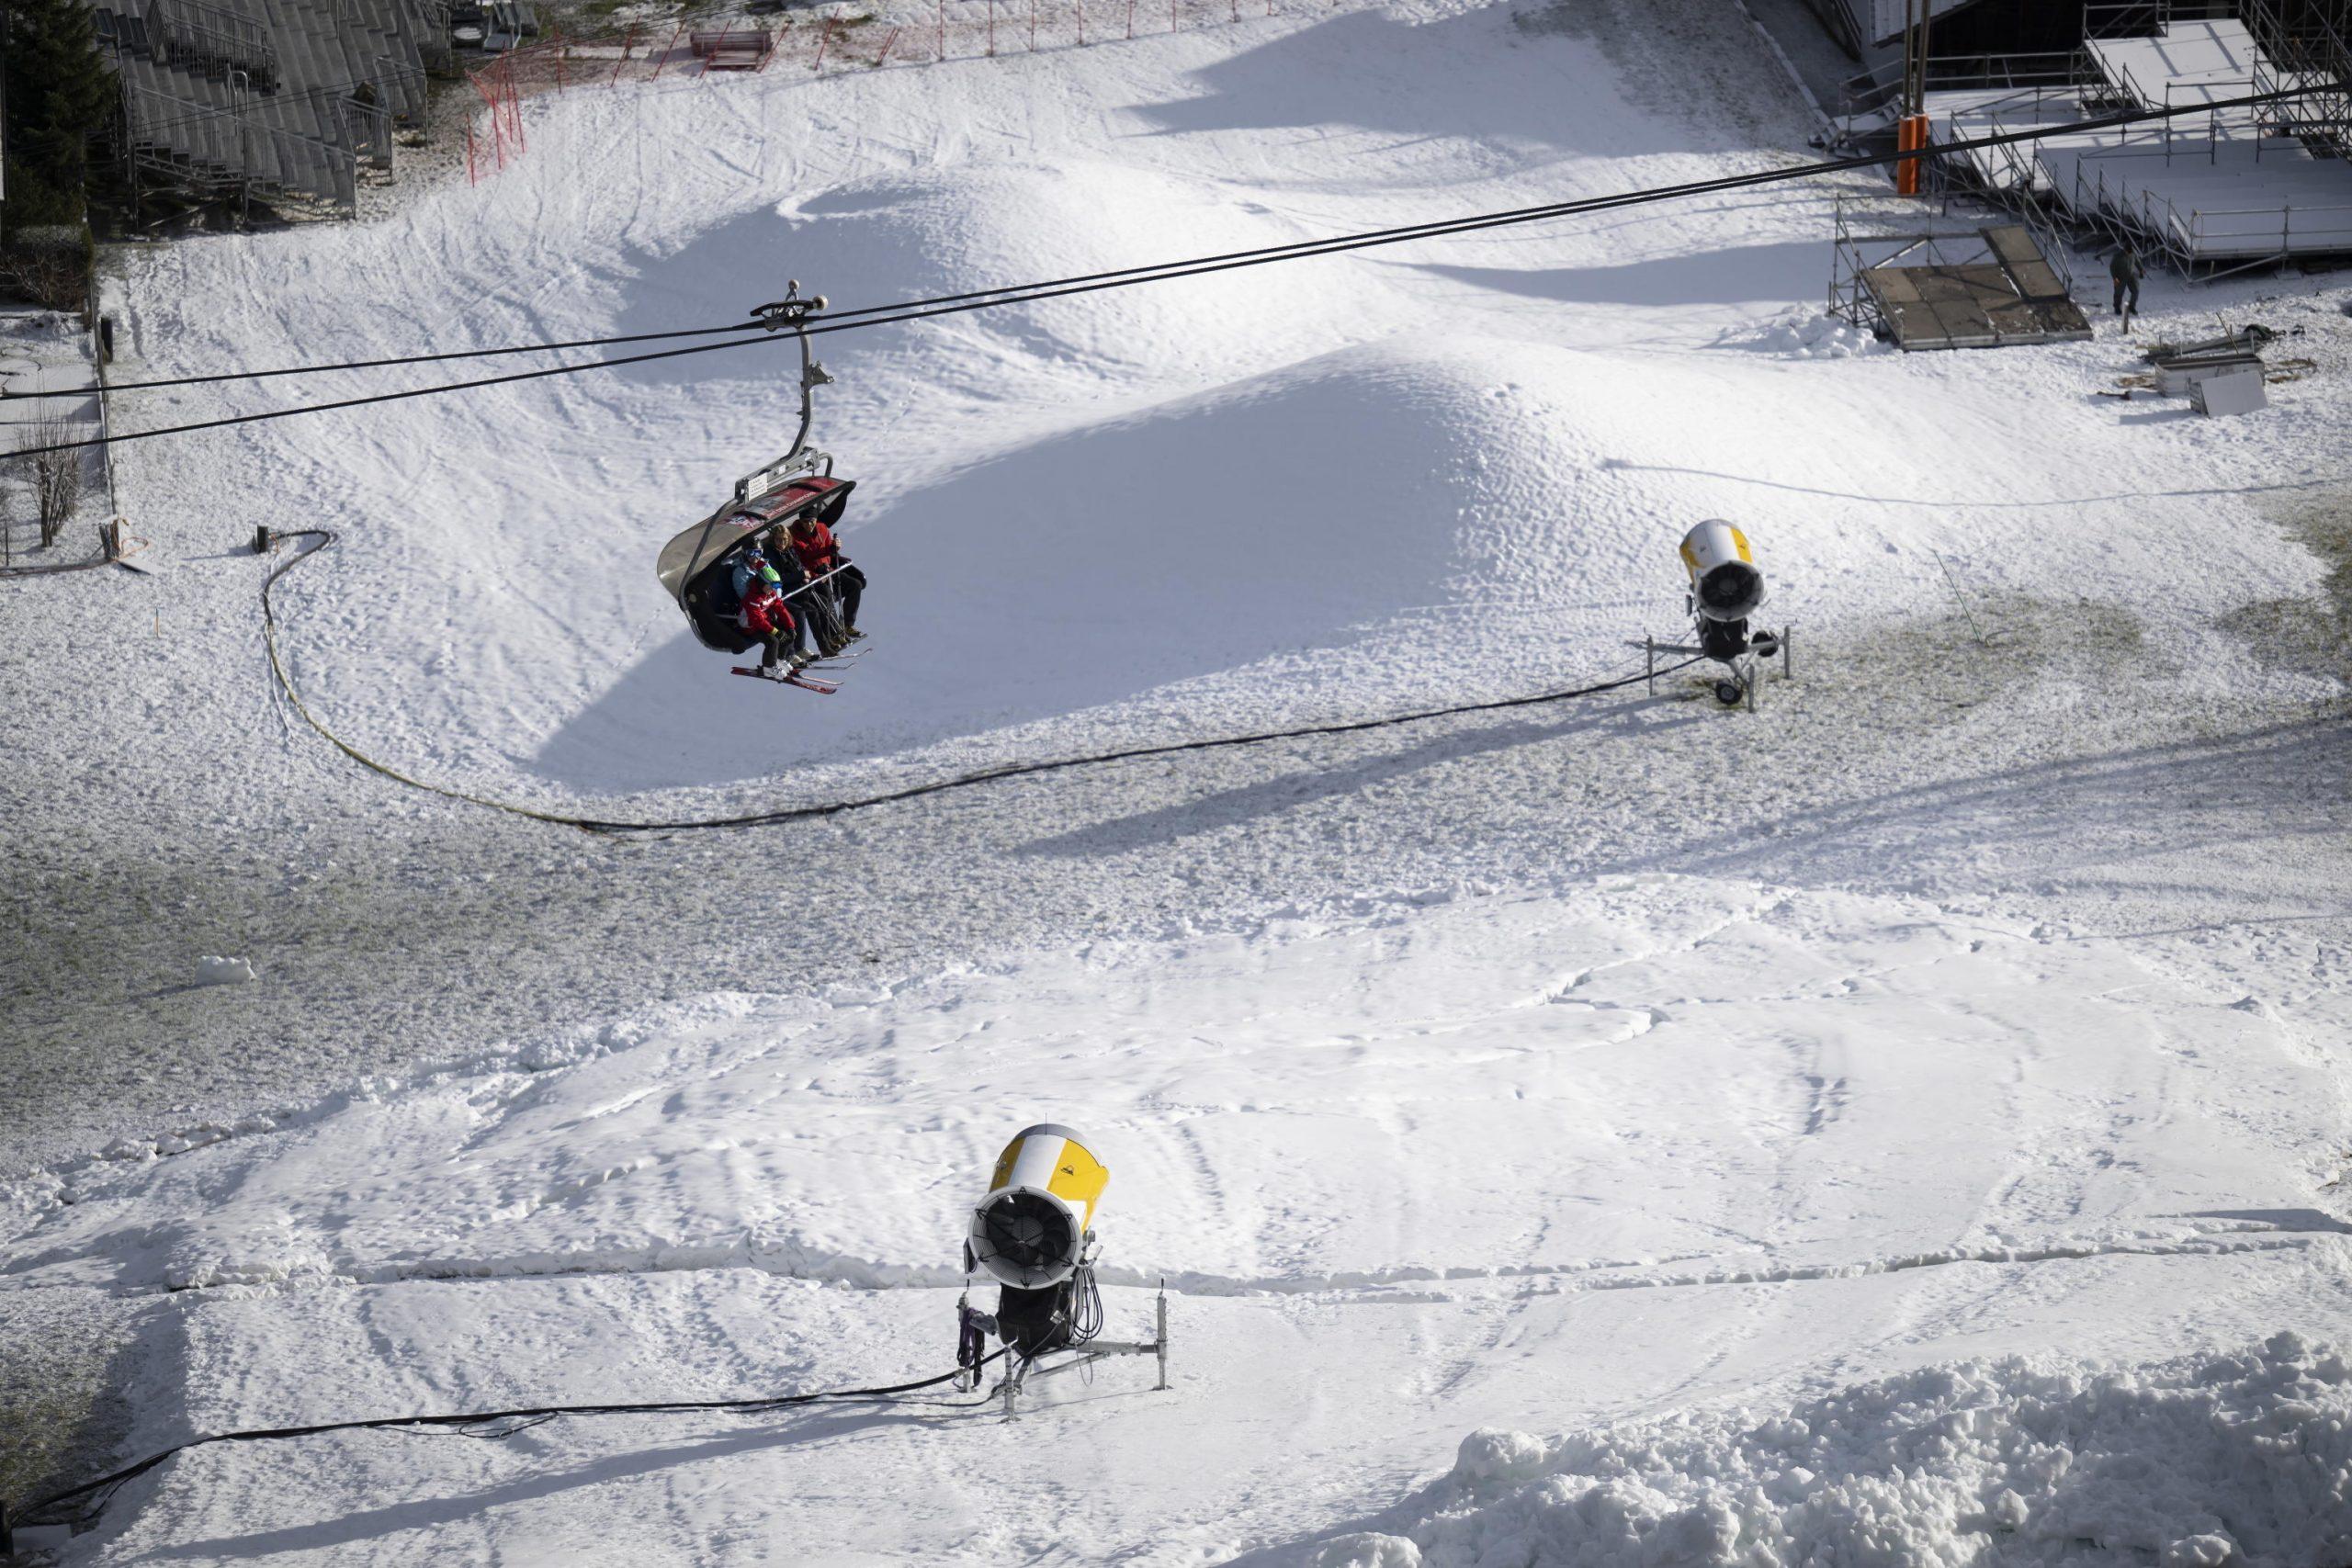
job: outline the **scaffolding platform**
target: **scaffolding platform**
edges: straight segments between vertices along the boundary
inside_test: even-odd
[[[1926,99],[1933,142],[1948,144],[1968,143],[1991,137],[2071,124],[2085,118],[2078,87],[2060,86],[1963,88],[1928,91]],[[1988,190],[2037,189],[2041,177],[2030,142],[1996,147],[1973,147],[1945,156],[1963,160],[1973,183]]]
[[[1860,232],[1839,212],[1832,310],[1848,320],[1881,332],[1905,352],[2084,341],[2094,336],[2087,318],[2073,299],[2062,253],[2042,243],[2024,223],[1903,232]]]
[[[2340,82],[2352,82],[2352,51],[2331,26],[2305,38],[2285,25],[2267,0],[2247,0],[2246,20],[2174,18],[2165,7],[2141,7],[2162,26],[2149,36],[2090,38],[2083,44],[2074,83],[2000,91],[1996,85],[1952,85],[1926,94],[1933,141],[1948,145],[2003,133],[2045,129],[2123,107],[2190,110],[2154,124],[2046,136],[2034,143],[1947,153],[1941,173],[2030,218],[2052,207],[2107,244],[2132,244],[2195,276],[2305,258],[2352,254],[2352,167],[2343,156]],[[2311,100],[2214,109],[2215,103],[2300,87],[2329,89]]]
[[[2266,64],[2246,25],[2235,19],[2189,21],[2175,19],[2161,32],[2152,36],[2089,39],[2085,46],[2105,79],[2127,97],[2151,107],[2177,107],[2247,96],[2264,89],[2256,85]],[[2230,129],[2251,130],[2258,126],[2257,106],[2247,106],[2216,112]]]
[[[2297,140],[2287,138],[2190,139],[2145,135],[2125,141],[2085,146],[2063,141],[2043,143],[2035,156],[2051,192],[2070,209],[2191,264],[2231,265],[2352,251],[2352,174],[2340,160],[2316,158]]]

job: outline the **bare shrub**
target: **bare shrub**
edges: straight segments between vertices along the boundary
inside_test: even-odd
[[[0,250],[0,292],[20,297],[49,310],[77,312],[85,309],[89,285],[89,268],[85,258],[76,250],[56,247]]]
[[[32,488],[41,547],[52,545],[78,507],[83,477],[83,453],[78,449],[61,451],[27,451],[17,459],[25,468]],[[28,434],[20,438],[22,449],[62,446],[77,440],[82,434],[77,423],[62,414],[42,414],[27,428]]]

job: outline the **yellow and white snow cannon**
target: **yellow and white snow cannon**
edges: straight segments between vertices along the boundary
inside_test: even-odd
[[[1690,577],[1691,609],[1702,626],[1744,623],[1764,602],[1766,595],[1763,576],[1755,564],[1749,542],[1742,531],[1724,520],[1707,520],[1690,529],[1680,543],[1679,553]]]
[[[1006,1286],[1040,1292],[1069,1278],[1083,1262],[1097,1202],[1107,1185],[1110,1174],[1070,1128],[1046,1122],[1023,1130],[1008,1145],[997,1161],[988,1192],[972,1212],[969,1249],[978,1264]]]
[[[1761,660],[1781,656],[1783,680],[1791,677],[1786,631],[1749,630],[1749,621],[1767,601],[1766,582],[1745,532],[1727,521],[1710,518],[1688,530],[1678,549],[1688,577],[1687,607],[1694,621],[1696,639],[1692,645],[1660,643],[1646,636],[1638,645],[1651,657],[1651,687],[1655,691],[1656,656],[1661,653],[1690,655],[1713,660],[1728,667],[1728,675],[1714,682],[1715,695],[1728,706],[1745,700],[1752,710],[1757,705]]]
[[[999,1337],[1011,1362],[1003,1384],[1008,1416],[1025,1380],[1120,1354],[1153,1354],[1159,1360],[1159,1389],[1167,1384],[1167,1315],[1164,1286],[1157,1305],[1157,1334],[1151,1342],[1100,1341],[1104,1312],[1095,1277],[1095,1211],[1109,1180],[1109,1170],[1071,1128],[1049,1122],[1024,1128],[1007,1145],[995,1164],[987,1191],[972,1212],[964,1254],[967,1289],[958,1304],[960,1387],[976,1387],[989,1336]],[[982,1268],[1001,1286],[996,1314],[978,1314],[967,1303],[972,1276]],[[1041,1359],[1067,1351],[1069,1357],[1040,1368]]]

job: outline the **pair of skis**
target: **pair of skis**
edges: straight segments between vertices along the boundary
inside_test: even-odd
[[[732,673],[798,687],[823,694],[834,694],[840,688],[838,680],[828,674],[810,674],[812,671],[837,671],[853,662],[866,651],[862,648],[817,660],[797,671],[783,666],[772,668],[733,666]]]
[[[731,673],[798,687],[823,694],[835,694],[840,688],[837,683],[820,677],[812,678],[786,667],[764,669],[758,667],[733,667]]]

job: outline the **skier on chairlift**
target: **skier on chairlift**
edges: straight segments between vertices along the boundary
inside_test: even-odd
[[[769,331],[790,331],[798,341],[801,363],[798,427],[786,454],[737,479],[730,501],[667,541],[657,556],[655,574],[704,647],[732,654],[763,644],[766,657],[758,667],[736,665],[731,672],[826,694],[838,692],[838,682],[803,672],[862,636],[854,625],[865,579],[843,558],[830,525],[839,520],[856,481],[835,476],[832,457],[809,446],[814,389],[833,379],[811,355],[807,321],[826,306],[823,296],[801,297],[797,282],[788,282],[785,299],[755,308],[753,313]],[[807,512],[820,513],[798,527],[786,521]]]
[[[765,644],[761,671],[773,671],[780,662],[796,672],[812,660],[805,648],[805,626],[786,598],[786,586],[781,573],[755,541],[745,546],[733,570],[733,582],[739,602],[738,619],[744,630]]]
[[[836,647],[823,648],[824,635],[820,630],[820,650],[828,656],[864,636],[856,625],[862,595],[866,581],[862,571],[848,562],[830,527],[813,514],[802,514],[790,525],[789,547],[808,579],[839,607],[839,636]]]

